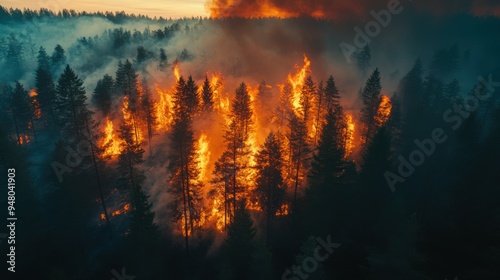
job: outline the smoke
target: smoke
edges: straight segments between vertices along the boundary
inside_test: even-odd
[[[249,18],[272,17],[287,18],[292,17],[307,16],[317,18],[336,20],[364,19],[370,10],[379,10],[385,8],[391,3],[400,3],[400,0],[361,0],[347,1],[313,0],[308,1],[298,0],[244,0],[209,0],[206,5],[210,11],[212,17],[218,18],[225,17],[244,17]],[[458,0],[451,3],[448,1],[420,1],[410,4],[418,10],[437,15],[444,15],[458,13],[468,13],[476,15],[498,15],[500,10],[500,5],[498,1],[490,0]],[[401,4],[407,4],[406,1],[401,1]]]

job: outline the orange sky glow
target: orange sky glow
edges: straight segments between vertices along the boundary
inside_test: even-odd
[[[13,0],[0,0],[0,5],[8,8],[12,7],[21,9],[26,8],[34,9],[45,8],[55,11],[59,11],[63,9],[73,9],[79,11],[87,11],[91,12],[100,11],[124,11],[127,13],[141,14],[153,17],[175,18],[197,16],[209,16],[209,11],[205,7],[206,0],[147,0],[143,1],[131,0],[89,0],[85,1],[69,0],[27,0],[23,1]]]

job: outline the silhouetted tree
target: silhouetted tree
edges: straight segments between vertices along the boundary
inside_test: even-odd
[[[367,144],[373,136],[377,130],[377,123],[376,118],[379,106],[381,101],[380,96],[381,92],[380,73],[377,67],[367,81],[365,86],[362,92],[362,98],[363,106],[361,110],[361,120],[363,124],[363,139]]]
[[[255,194],[262,209],[266,214],[267,224],[267,239],[270,240],[270,233],[271,221],[272,219],[280,209],[284,202],[284,199],[286,188],[283,177],[283,169],[284,165],[282,159],[283,152],[278,138],[272,131],[268,136],[264,144],[261,148],[256,157],[257,164],[256,166],[257,174]]]
[[[93,93],[92,98],[92,102],[106,117],[111,111],[112,100],[111,100],[114,87],[114,81],[112,77],[106,74],[102,79],[98,81]]]

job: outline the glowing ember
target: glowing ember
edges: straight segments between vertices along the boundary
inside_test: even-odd
[[[31,142],[31,138],[30,136],[26,134],[21,134],[23,135],[19,135],[18,142],[21,145],[26,144]]]
[[[287,216],[289,214],[290,206],[290,205],[286,203],[284,204],[283,204],[276,214],[276,216]]]
[[[104,131],[104,135],[103,146],[105,149],[103,153],[104,158],[105,157],[110,156],[117,155],[121,152],[120,149],[120,143],[119,139],[115,136],[113,123],[107,116],[106,121],[106,126]]]
[[[382,126],[389,119],[392,107],[392,105],[391,101],[389,97],[385,95],[381,95],[381,99],[377,114],[375,118],[379,126]]]
[[[38,119],[41,117],[41,113],[40,105],[38,101],[38,92],[35,90],[37,89],[32,89],[29,94],[29,95],[32,100],[32,105],[34,113],[35,118]]]
[[[206,182],[206,177],[208,173],[208,172],[207,168],[210,160],[210,157],[211,153],[209,149],[209,141],[207,135],[204,133],[202,131],[199,139],[198,142],[198,168],[200,169],[199,180],[202,182]]]
[[[124,205],[123,208],[118,209],[112,212],[111,215],[113,217],[121,215],[127,213],[130,209],[130,204],[128,203]],[[106,218],[104,213],[101,213],[100,215],[100,219],[103,220]]]

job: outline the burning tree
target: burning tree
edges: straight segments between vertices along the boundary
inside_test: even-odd
[[[155,132],[158,125],[157,118],[157,107],[152,97],[152,93],[150,88],[149,88],[147,80],[144,78],[141,84],[142,92],[140,103],[140,110],[139,115],[140,113],[141,118],[145,124],[147,131],[150,157],[152,154],[152,148],[151,144],[152,138]]]
[[[23,85],[18,82],[16,82],[15,86],[12,92],[11,99],[11,109],[13,116],[14,124],[17,138],[16,138],[19,145],[24,144],[31,141],[31,131],[36,140],[36,133],[33,113],[33,109],[30,96],[27,90],[25,90]]]
[[[192,127],[192,117],[193,112],[191,109],[197,102],[191,98],[197,97],[191,90],[197,86],[195,85],[188,86],[182,76],[178,79],[173,98],[174,104],[174,120],[171,133],[172,151],[169,156],[170,161],[168,166],[168,170],[170,174],[168,192],[174,197],[169,206],[174,223],[181,222],[181,226],[185,240],[186,252],[189,253],[189,236],[194,234],[195,226],[197,227],[202,215],[202,198],[201,194],[202,182],[198,181],[200,171],[197,164],[194,135]]]
[[[295,207],[297,202],[297,198],[298,190],[307,169],[306,167],[308,164],[310,149],[308,142],[307,127],[306,122],[294,113],[292,113],[290,117],[288,126],[289,132],[287,136],[289,144],[290,154],[290,158],[289,173],[292,178],[294,188],[293,203],[293,207]]]
[[[379,107],[381,100],[380,98],[381,92],[380,73],[377,67],[371,75],[367,81],[365,86],[362,92],[362,97],[363,107],[361,110],[361,120],[364,126],[364,131],[362,136],[365,143],[368,143],[376,132],[378,127],[378,124],[376,119]]]
[[[235,98],[232,103],[229,126],[227,125],[224,136],[224,141],[226,145],[226,151],[218,160],[214,173],[215,181],[221,183],[225,190],[217,189],[216,191],[224,200],[224,217],[229,217],[230,221],[236,211],[236,202],[248,193],[244,191],[249,187],[246,183],[248,180],[250,166],[249,165],[249,157],[251,152],[248,143],[253,122],[252,117],[253,113],[250,102],[250,96],[246,84],[242,83],[237,89]],[[232,214],[230,208],[232,204]],[[216,188],[221,186],[219,183]]]

